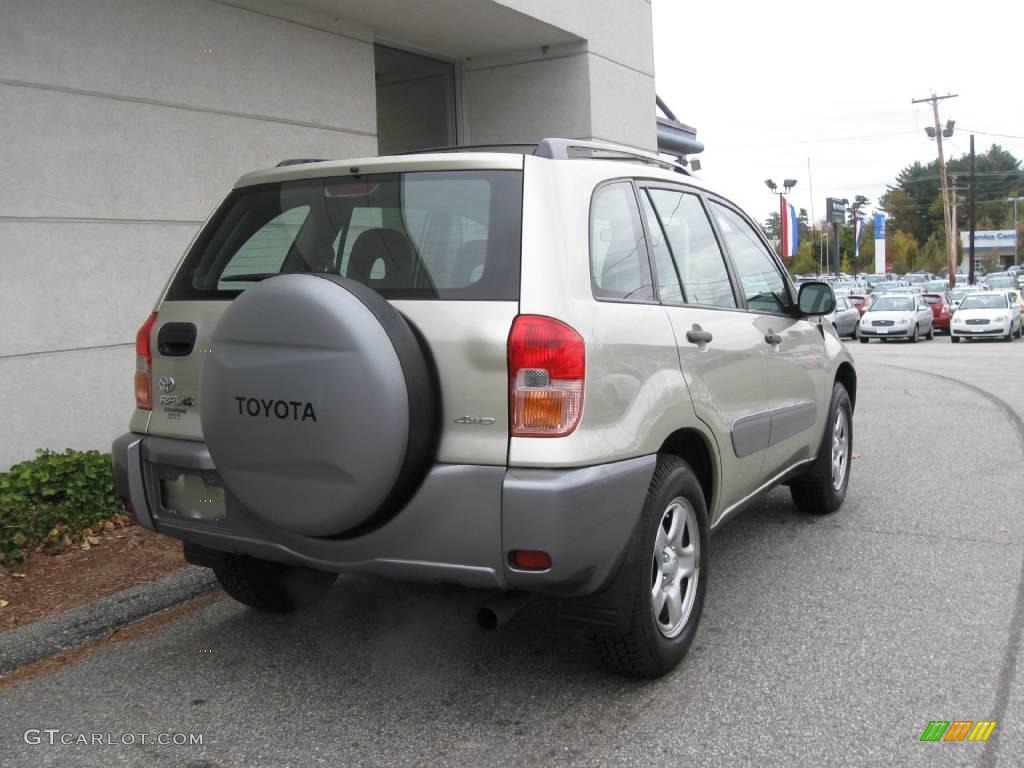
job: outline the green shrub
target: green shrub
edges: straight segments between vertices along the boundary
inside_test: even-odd
[[[82,452],[68,449],[63,454],[40,449],[36,458],[16,464],[7,472],[0,475],[0,560],[8,567],[21,562],[40,545],[66,546],[100,527],[122,511],[116,495],[110,454],[104,454],[94,450]]]

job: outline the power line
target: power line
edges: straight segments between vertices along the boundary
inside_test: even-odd
[[[735,144],[727,144],[719,145],[719,148],[766,147],[818,143],[838,142],[909,135],[916,134],[918,131],[901,131],[897,132],[876,134],[867,134],[851,136],[814,139],[804,139],[774,142]]]
[[[1001,138],[1020,139],[1024,139],[1024,136],[1003,134],[991,132],[987,132],[975,129],[967,128],[966,127],[962,129],[969,133],[973,133],[988,136],[992,136]]]

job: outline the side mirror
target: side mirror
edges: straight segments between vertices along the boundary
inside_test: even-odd
[[[836,299],[831,287],[827,282],[812,281],[804,283],[800,286],[798,297],[798,305],[800,313],[805,316],[818,316],[828,314],[836,308]]]

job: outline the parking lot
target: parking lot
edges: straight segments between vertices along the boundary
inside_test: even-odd
[[[225,599],[145,636],[111,646],[55,672],[24,681],[0,694],[2,759],[8,766],[149,764],[154,766],[317,765],[808,765],[1017,765],[1024,745],[1024,691],[1021,661],[1024,464],[1024,403],[1020,396],[1024,344],[977,343],[953,345],[943,337],[923,343],[849,344],[858,364],[860,387],[855,423],[853,476],[846,505],[832,518],[798,516],[784,488],[716,531],[711,540],[711,579],[702,623],[692,652],[673,674],[646,684],[606,675],[577,629],[554,622],[551,606],[535,603],[498,632],[483,633],[472,622],[483,595],[357,578],[341,580],[327,601],[295,617],[266,617]],[[25,744],[23,732],[32,728],[113,735],[169,732],[202,734],[203,746]],[[988,743],[922,743],[919,739],[930,720],[995,720],[999,723]]]

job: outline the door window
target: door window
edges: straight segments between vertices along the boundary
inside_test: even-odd
[[[682,304],[684,300],[679,277],[672,258],[672,254],[657,216],[646,194],[642,194],[641,202],[649,236],[650,249],[654,258],[659,297],[663,304]]]
[[[724,259],[703,206],[697,196],[666,189],[649,189],[647,193],[661,227],[666,235],[668,245],[681,280],[683,299],[686,303],[733,308],[737,306]],[[659,275],[662,269],[658,263]]]
[[[713,202],[712,208],[739,277],[748,308],[758,312],[782,313],[791,303],[788,288],[772,256],[750,224],[734,210]]]

